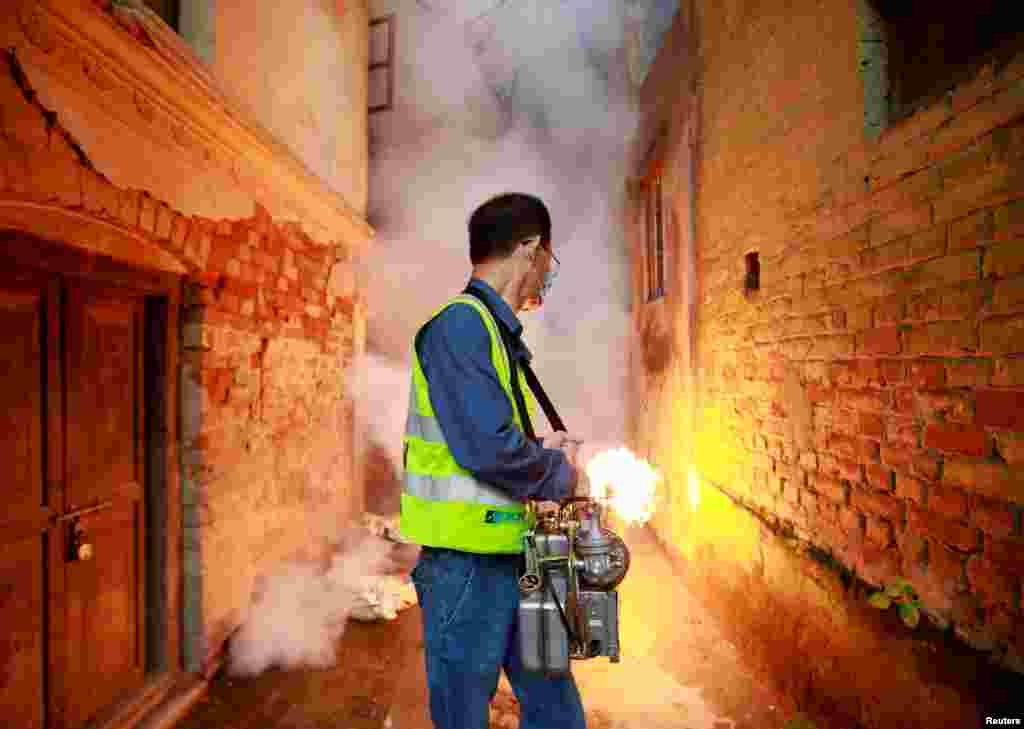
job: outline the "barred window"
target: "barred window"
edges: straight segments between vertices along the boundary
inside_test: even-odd
[[[645,189],[645,228],[646,302],[652,302],[665,296],[665,217],[663,205],[662,176],[658,174],[646,182]]]
[[[369,113],[391,110],[394,101],[395,19],[394,13],[374,19],[370,21],[369,86]]]

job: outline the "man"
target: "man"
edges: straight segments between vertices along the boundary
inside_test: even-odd
[[[503,668],[520,702],[521,729],[586,729],[581,700],[572,677],[552,678],[524,671],[520,658],[517,626],[518,586],[523,534],[528,528],[525,501],[558,501],[585,492],[585,478],[579,476],[576,461],[579,442],[559,432],[542,444],[527,437],[524,421],[535,408],[519,363],[531,360],[516,313],[541,306],[552,281],[551,217],[541,200],[525,194],[503,194],[483,203],[469,219],[472,276],[466,291],[445,305],[421,328],[414,339],[412,392],[405,436],[401,528],[404,538],[424,546],[412,576],[421,605],[431,714],[435,729],[487,729],[489,706]]]

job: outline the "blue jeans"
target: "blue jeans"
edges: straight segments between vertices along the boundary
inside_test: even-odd
[[[521,706],[520,729],[587,729],[580,696],[572,676],[553,678],[525,671],[521,662],[518,643],[517,609],[519,600],[518,568],[522,558],[517,555],[483,555],[424,547],[412,575],[421,606],[431,715],[435,729],[487,729],[489,704],[497,689],[500,672],[503,668]]]

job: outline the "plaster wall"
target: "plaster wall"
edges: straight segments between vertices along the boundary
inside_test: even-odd
[[[366,0],[339,3],[317,0],[288,3],[265,1],[217,0],[215,6],[216,42],[212,70],[230,91],[251,109],[255,118],[275,135],[324,183],[347,201],[358,214],[365,215],[367,200],[367,154],[368,12]]]

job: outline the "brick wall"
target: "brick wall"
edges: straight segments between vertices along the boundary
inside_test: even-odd
[[[185,651],[189,669],[205,668],[244,615],[255,579],[280,559],[321,548],[347,518],[362,510],[362,488],[356,485],[352,402],[343,395],[342,376],[363,347],[365,306],[355,275],[354,252],[363,241],[312,240],[300,224],[275,219],[257,202],[249,219],[215,219],[183,213],[144,190],[120,188],[96,169],[87,152],[61,124],[61,112],[43,108],[14,56],[4,53],[0,67],[0,210],[23,210],[24,230],[106,253],[141,266],[160,264],[144,257],[157,255],[186,269],[180,327],[180,444],[184,529]],[[109,242],[133,239],[148,241],[147,253]],[[31,217],[34,211],[40,220],[76,220],[40,230]],[[237,196],[245,192],[236,187],[224,193]]]
[[[182,400],[182,441],[187,579],[200,600],[207,655],[220,649],[219,641],[242,620],[254,579],[280,560],[301,553],[313,556],[347,519],[362,510],[362,489],[355,485],[353,441],[353,403],[344,396],[341,383],[356,352],[354,318],[364,316],[345,249],[325,246],[304,236],[296,226],[281,226],[260,211],[252,219],[236,221],[191,220],[182,244],[184,255],[194,255],[202,270],[188,284],[183,323]]]
[[[1021,511],[1024,506],[1024,86],[1024,54],[998,70],[990,66],[945,99],[872,137],[865,130],[864,82],[858,72],[858,5],[776,4],[702,3],[676,26],[692,25],[696,63],[684,67],[681,54],[659,56],[658,89],[646,89],[649,98],[680,94],[679,78],[698,77],[697,113],[682,119],[679,105],[668,111],[665,174],[675,213],[696,217],[694,327],[675,337],[676,362],[660,380],[696,378],[697,418],[694,429],[655,438],[651,453],[670,476],[669,510],[658,529],[680,555],[712,559],[722,599],[745,600],[750,606],[723,608],[748,639],[758,630],[789,634],[773,648],[793,661],[774,664],[808,698],[812,693],[866,726],[882,726],[886,701],[904,706],[901,722],[960,722],[961,697],[949,697],[945,717],[905,709],[931,680],[890,640],[836,637],[836,620],[849,627],[872,619],[856,606],[823,610],[805,583],[766,578],[782,564],[820,582],[820,572],[779,556],[775,545],[789,536],[831,558],[836,573],[847,569],[875,587],[903,575],[915,586],[932,620],[1005,667],[1024,672]],[[854,676],[815,675],[815,664],[860,659],[876,648],[913,677],[898,699]],[[686,156],[686,129],[696,127],[697,187],[688,197],[677,161]],[[646,435],[678,420],[679,402],[647,402]],[[761,291],[744,295],[744,255],[755,250],[761,259]],[[705,497],[696,508],[681,498],[691,466],[703,484]],[[678,363],[692,334],[695,368],[681,374]],[[678,294],[663,304],[679,320],[688,313]],[[802,668],[798,655],[820,651]],[[772,621],[754,614],[768,606]]]

